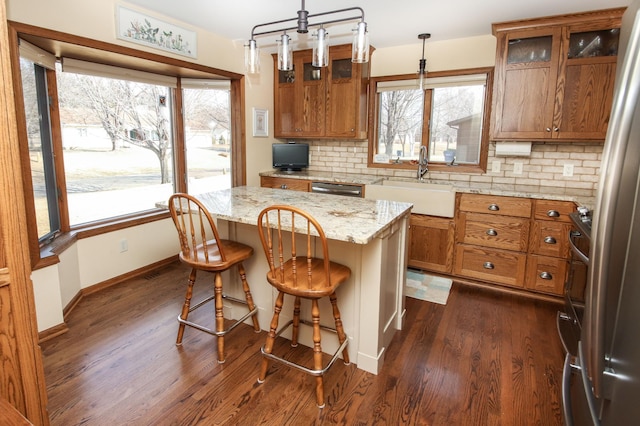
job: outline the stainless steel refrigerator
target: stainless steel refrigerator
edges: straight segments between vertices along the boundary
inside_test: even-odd
[[[584,315],[577,356],[566,355],[563,383],[563,399],[566,425],[640,425],[640,0],[636,0],[625,12],[620,33],[615,93],[612,111],[605,143],[597,197],[594,211]]]

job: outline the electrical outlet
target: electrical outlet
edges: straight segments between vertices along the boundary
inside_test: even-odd
[[[492,172],[495,173],[499,173],[500,171],[500,162],[498,161],[493,161],[492,164]]]
[[[564,164],[563,169],[563,176],[568,177],[569,177],[573,176],[574,170],[574,165],[572,164]]]
[[[122,253],[128,251],[128,241],[125,239],[124,239],[120,241],[120,252]]]
[[[521,162],[515,162],[514,165],[513,173],[517,175],[521,175],[523,172],[523,163]]]

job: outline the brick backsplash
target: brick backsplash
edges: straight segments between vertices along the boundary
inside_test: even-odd
[[[603,143],[533,143],[530,157],[504,156],[495,157],[495,142],[489,145],[488,172],[484,174],[436,171],[430,172],[424,178],[434,181],[440,180],[467,183],[477,188],[496,189],[508,191],[516,188],[549,194],[584,196],[590,197],[594,195],[598,184],[598,178],[603,148]],[[397,170],[367,167],[367,159],[368,141],[310,141],[310,171],[318,171],[340,173],[357,173],[376,176],[412,178],[416,175],[414,170]],[[563,176],[564,164],[573,164],[573,177]],[[522,174],[514,174],[514,163],[522,163]],[[500,162],[500,172],[496,173],[491,172],[494,161]]]

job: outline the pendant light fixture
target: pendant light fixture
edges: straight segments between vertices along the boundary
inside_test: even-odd
[[[289,35],[285,33],[281,35],[278,47],[278,69],[284,71],[289,71],[293,69],[292,49]]]
[[[319,27],[316,34],[316,40],[313,50],[313,66],[328,67],[328,47],[327,38],[328,34],[324,25],[352,21],[359,21],[355,30],[352,52],[352,63],[364,63],[369,61],[369,45],[367,25],[364,19],[364,10],[359,7],[352,7],[314,14],[310,14],[305,8],[305,0],[301,0],[301,9],[297,11],[297,17],[255,25],[252,30],[250,39],[245,46],[245,68],[248,73],[259,73],[259,51],[255,37],[271,34],[282,33],[278,47],[278,69],[283,71],[292,70],[291,40],[286,31],[295,30],[299,33],[307,33],[310,27]],[[282,28],[273,28],[282,24]],[[295,22],[296,26],[290,26]],[[315,19],[319,19],[316,23]]]
[[[316,40],[313,47],[312,62],[312,66],[317,67],[324,67],[328,66],[329,59],[328,50],[328,34],[325,29],[321,26],[318,30],[316,36]]]
[[[422,49],[422,57],[419,62],[418,81],[419,79],[419,88],[423,91],[425,84],[425,80],[427,76],[426,66],[425,51],[425,41],[431,37],[431,33],[423,33],[418,35],[418,38],[422,40],[423,44]]]

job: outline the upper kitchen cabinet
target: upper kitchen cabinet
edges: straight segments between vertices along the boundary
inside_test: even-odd
[[[356,64],[351,62],[351,45],[330,46],[329,53],[329,66],[325,68],[312,67],[312,50],[294,52],[293,59],[294,67],[293,71],[279,71],[274,59],[274,104],[275,138],[328,138],[367,139],[367,113],[369,64]]]
[[[605,137],[612,105],[618,46],[619,29],[624,8],[618,8],[592,12],[494,24],[493,32],[497,39],[497,48],[492,119],[492,140],[505,140],[602,141]]]

